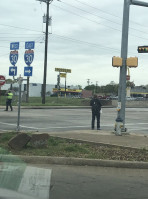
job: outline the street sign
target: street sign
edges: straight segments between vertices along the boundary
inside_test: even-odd
[[[66,73],[60,73],[60,77],[62,78],[66,78]]]
[[[4,85],[5,83],[5,77],[1,75],[0,76],[0,86]]]
[[[32,73],[33,67],[29,66],[30,67],[24,67],[24,76],[32,76]]]
[[[10,50],[18,50],[19,48],[19,42],[12,42],[14,43],[10,43]]]
[[[33,61],[34,57],[34,51],[32,50],[26,50],[24,56],[24,60],[27,65],[30,66]]]
[[[25,42],[25,49],[34,49],[35,47],[35,42],[33,41],[27,41],[29,42]]]
[[[55,71],[62,72],[71,73],[71,69],[58,68],[55,68]]]
[[[17,74],[17,67],[15,66],[13,67],[9,67],[9,76],[16,76]]]
[[[17,64],[18,58],[18,51],[14,50],[15,51],[11,51],[10,53],[9,60],[10,58],[10,63],[15,66],[16,62]]]

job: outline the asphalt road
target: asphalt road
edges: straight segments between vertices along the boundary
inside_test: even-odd
[[[148,173],[146,169],[126,169],[105,167],[83,166],[72,166],[50,165],[39,165],[27,166],[25,171],[19,168],[23,165],[18,165],[18,167],[10,166],[10,162],[8,168],[8,164],[4,167],[2,167],[2,173],[1,173],[3,181],[0,183],[7,186],[3,186],[9,190],[1,189],[0,187],[0,198],[5,198],[9,199],[11,198],[20,199],[18,198],[27,199],[31,199],[35,198],[44,199],[74,199],[78,198],[83,199],[141,199],[147,199],[148,193],[147,184],[148,186]],[[18,186],[14,185],[17,181]],[[11,171],[6,172],[9,168]],[[6,183],[9,183],[9,187]]]
[[[148,199],[148,191],[147,187],[148,183],[148,174],[147,170],[129,169],[94,167],[67,166],[45,165],[43,166],[46,168],[52,169],[51,182],[50,199],[74,199],[78,198],[85,199],[139,199]]]
[[[20,118],[20,130],[32,131],[47,132],[57,132],[75,130],[81,130],[90,129],[91,119],[91,109],[21,109]],[[126,108],[126,126],[129,132],[139,133],[139,132],[147,134],[148,132],[148,108]],[[18,116],[18,112],[15,108],[13,112],[9,111],[7,112],[0,108],[0,131],[16,130],[17,126]],[[102,130],[108,130],[113,131],[117,115],[116,108],[103,108],[103,112],[101,115],[101,126]]]

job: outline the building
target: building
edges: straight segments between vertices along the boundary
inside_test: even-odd
[[[30,83],[29,86],[29,96],[32,97],[41,97],[42,89],[42,84],[38,83]],[[18,95],[19,88],[19,84],[17,83],[13,83],[15,84],[10,85],[12,84],[6,84],[1,87],[1,90],[7,90],[11,88],[12,86],[12,89],[10,89],[15,91],[15,95]],[[52,91],[55,86],[56,85],[51,84],[47,84],[46,87],[46,94],[47,96],[52,94],[53,93]],[[26,92],[27,88],[27,85],[26,84],[22,84],[22,90],[21,88],[22,93]]]
[[[42,84],[38,83],[30,83],[29,86],[29,97],[41,97],[42,93]],[[68,89],[67,87],[66,92],[67,96],[72,97],[81,97],[81,94],[82,90],[78,90],[80,89],[76,86],[70,85],[72,86],[68,86]],[[54,94],[59,92],[59,91],[55,86],[54,84],[47,84],[46,87],[46,96],[50,96]],[[19,84],[17,83],[13,83],[15,84],[10,85],[12,84],[6,84],[1,87],[1,90],[7,90],[11,88],[12,87],[11,91],[12,90],[14,90],[16,96],[17,94],[18,96],[19,88]],[[21,88],[22,94],[23,97],[26,94],[27,86],[26,84],[22,84],[22,90]],[[64,85],[61,85],[60,91],[60,95],[63,96],[65,95],[65,90]]]

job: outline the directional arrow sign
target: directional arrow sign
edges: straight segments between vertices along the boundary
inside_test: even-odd
[[[17,67],[9,67],[9,76],[16,76],[17,74]]]
[[[25,62],[29,67],[33,61],[34,57],[34,51],[32,50],[26,50],[24,56],[24,57]]]
[[[11,51],[10,54],[9,59],[10,57],[10,63],[15,66],[16,62],[17,64],[18,58],[18,51]]]
[[[29,66],[30,67],[24,67],[24,76],[32,76],[32,73],[33,67]]]
[[[1,75],[0,76],[0,86],[4,85],[5,83],[5,77]]]

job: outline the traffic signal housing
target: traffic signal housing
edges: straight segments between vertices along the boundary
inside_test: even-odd
[[[148,53],[148,46],[138,46],[138,50],[137,48],[138,52],[139,53]]]
[[[136,57],[130,57],[126,59],[126,66],[131,67],[129,68],[133,67],[136,68],[138,65],[138,58]]]
[[[123,58],[119,57],[114,56],[113,58],[112,56],[112,66],[115,67],[121,67],[122,65],[123,60],[121,59]]]

